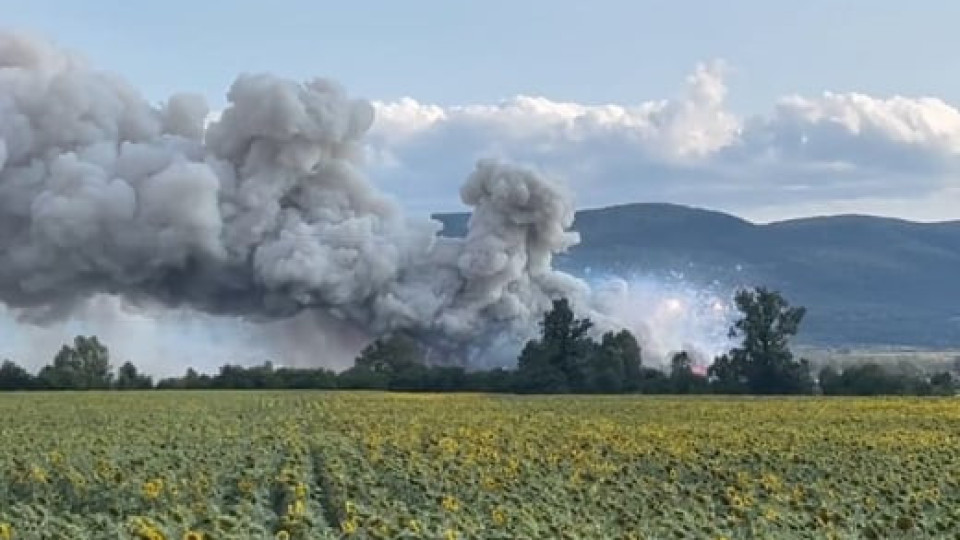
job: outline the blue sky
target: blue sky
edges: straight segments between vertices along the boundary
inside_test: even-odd
[[[783,94],[854,90],[874,95],[936,95],[953,102],[960,101],[960,75],[952,68],[960,40],[955,31],[960,4],[941,2],[914,9],[895,1],[726,2],[533,0],[522,2],[489,0],[483,2],[409,1],[405,2],[237,1],[226,3],[171,0],[165,2],[0,0],[3,26],[37,31],[83,54],[99,66],[122,74],[156,101],[184,88],[203,93],[215,104],[221,103],[227,86],[238,72],[264,70],[299,79],[315,76],[335,77],[358,95],[388,101],[404,96],[445,105],[492,102],[518,94],[542,95],[560,101],[629,103],[668,96],[696,62],[721,57],[733,66],[731,108],[742,113],[759,112]]]

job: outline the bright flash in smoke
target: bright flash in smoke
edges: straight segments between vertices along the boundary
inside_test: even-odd
[[[678,299],[674,298],[670,298],[666,300],[665,305],[666,310],[670,313],[678,313],[682,312],[684,307],[682,301]]]
[[[628,278],[610,277],[593,281],[597,312],[608,315],[612,324],[626,327],[637,335],[643,349],[644,362],[654,365],[666,363],[670,355],[682,350],[691,355],[697,365],[704,366],[717,356],[729,350],[731,342],[728,333],[735,312],[725,298],[732,297],[732,292],[690,282],[683,279],[639,275]]]

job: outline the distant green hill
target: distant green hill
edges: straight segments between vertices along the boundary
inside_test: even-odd
[[[960,222],[918,223],[895,219],[853,215],[809,218],[758,225],[727,214],[677,205],[640,203],[578,212],[573,228],[581,233],[582,243],[557,260],[557,265],[579,275],[603,273],[668,275],[681,273],[688,282],[729,286],[764,284],[780,290],[794,303],[807,306],[810,311],[803,328],[804,342],[821,345],[896,345],[920,347],[954,347],[960,345]],[[444,224],[443,235],[460,237],[466,232],[467,214],[442,214],[433,216]]]

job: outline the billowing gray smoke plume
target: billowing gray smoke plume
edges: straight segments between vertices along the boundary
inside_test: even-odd
[[[462,200],[474,209],[465,239],[440,239],[436,221],[407,219],[391,200],[375,190],[359,170],[362,137],[374,119],[370,104],[348,98],[338,86],[324,79],[301,84],[268,75],[240,75],[228,92],[229,105],[217,121],[205,128],[208,109],[202,97],[175,95],[160,107],[151,106],[129,85],[44,42],[15,34],[0,34],[0,301],[41,318],[67,314],[75,303],[102,291],[131,299],[189,306],[207,312],[271,319],[318,308],[373,335],[402,328],[432,344],[458,351],[491,343],[496,336],[525,336],[554,297],[585,295],[585,284],[551,268],[551,256],[578,241],[576,235],[566,231],[573,219],[573,205],[561,190],[531,171],[493,162],[480,162],[462,188]]]

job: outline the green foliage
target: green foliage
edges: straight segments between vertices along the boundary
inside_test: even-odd
[[[376,340],[365,348],[357,358],[353,367],[340,375],[340,385],[346,388],[363,389],[387,389],[394,385],[398,385],[404,389],[417,389],[415,381],[425,375],[423,363],[424,355],[418,343],[406,335],[394,334]]]
[[[642,367],[641,348],[634,335],[625,329],[616,333],[608,332],[603,335],[598,349],[593,356],[591,379],[591,387],[593,391],[610,393],[617,392],[634,392],[640,390],[642,385]]]
[[[184,376],[179,378],[170,378],[159,381],[157,385],[157,389],[202,389],[211,388],[212,384],[210,375],[200,375],[194,368],[188,368]]]
[[[724,357],[719,358],[711,368],[710,375],[718,381],[720,387],[734,389],[742,388],[752,394],[794,394],[811,393],[813,385],[807,360],[795,360],[789,348],[789,339],[796,335],[806,311],[804,307],[791,307],[784,297],[777,292],[759,287],[752,290],[740,290],[735,297],[735,303],[741,315],[730,330],[730,337],[741,337],[741,345],[734,348]]]
[[[76,336],[73,347],[64,345],[54,358],[53,364],[43,367],[38,376],[42,386],[51,389],[71,389],[75,390],[106,389],[111,387],[113,376],[111,369],[108,349],[94,336],[89,337]]]
[[[146,375],[140,374],[134,364],[128,361],[123,364],[118,370],[115,386],[117,389],[126,390],[149,389],[153,387],[152,377]]]
[[[792,307],[777,293],[760,288],[737,293],[736,302],[742,316],[731,328],[731,335],[741,337],[741,344],[714,360],[706,377],[694,372],[692,358],[683,350],[672,357],[667,372],[642,365],[640,345],[630,331],[607,332],[597,341],[589,336],[593,323],[588,319],[577,319],[567,299],[556,300],[541,322],[539,339],[530,340],[521,351],[517,370],[503,369],[468,371],[462,367],[427,365],[425,352],[417,341],[404,334],[388,335],[374,341],[356,358],[354,366],[338,374],[325,368],[277,368],[270,362],[250,367],[226,364],[214,375],[202,374],[190,367],[183,376],[163,379],[155,387],[161,389],[366,389],[443,392],[462,391],[538,393],[759,394],[791,394],[812,392],[813,383],[806,360],[795,360],[788,346],[806,311]],[[125,362],[112,376],[108,349],[94,337],[77,336],[72,346],[66,344],[36,376],[10,360],[0,363],[0,391],[37,389],[74,390],[107,389],[129,390],[154,388],[152,378],[139,372],[133,362]],[[928,374],[909,364],[886,366],[866,364],[839,371],[829,366],[818,374],[819,391],[829,395],[956,395],[957,384],[950,372]]]
[[[590,366],[596,344],[589,338],[588,333],[593,324],[589,319],[576,319],[572,309],[567,299],[554,300],[552,309],[546,313],[541,324],[541,336],[539,340],[532,340],[526,344],[518,360],[518,389],[522,391],[553,393],[586,390],[590,377]]]
[[[408,336],[401,334],[395,334],[376,340],[362,351],[355,364],[357,368],[380,374],[395,375],[403,371],[423,364],[424,354],[417,342]]]
[[[867,396],[890,395],[955,395],[956,388],[952,375],[948,372],[937,373],[930,377],[913,369],[893,368],[870,362],[845,368],[842,372],[831,366],[824,367],[819,374],[819,386],[824,395],[852,395]]]
[[[189,368],[183,377],[164,379],[158,383],[157,388],[162,389],[329,389],[337,387],[337,377],[334,372],[321,368],[275,368],[270,361],[258,366],[246,367],[228,364],[221,367],[218,374],[213,376],[198,374],[193,368]]]
[[[536,393],[565,393],[571,391],[566,377],[562,370],[554,363],[550,361],[551,356],[548,348],[542,342],[531,340],[524,347],[519,358],[515,389],[521,392]]]
[[[957,390],[957,384],[953,376],[950,372],[941,372],[932,376],[929,381],[932,395],[955,395]]]
[[[17,364],[9,360],[4,360],[0,366],[0,390],[26,390],[35,388],[37,383],[33,376],[25,369]]]
[[[672,393],[684,394],[699,393],[705,393],[709,391],[709,386],[707,378],[701,375],[694,373],[692,360],[688,353],[684,351],[680,351],[671,357],[670,374],[670,380]]]
[[[627,330],[605,333],[598,344],[588,334],[594,324],[588,319],[577,319],[567,299],[560,299],[553,302],[553,308],[546,313],[542,322],[540,339],[532,340],[526,344],[519,358],[516,389],[522,392],[547,393],[579,392],[614,393],[639,390],[642,384],[641,369],[641,350],[636,338]]]
[[[426,352],[416,341],[403,334],[395,334],[376,340],[365,349],[356,360],[354,366],[337,376],[338,387],[348,389],[386,389],[400,391],[500,391],[509,390],[513,380],[510,372],[501,369],[489,371],[469,372],[460,366],[432,366],[425,363]]]

